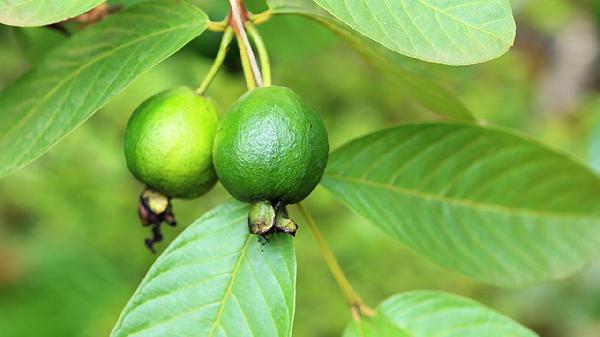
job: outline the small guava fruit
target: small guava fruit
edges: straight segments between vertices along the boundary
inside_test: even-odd
[[[124,149],[127,165],[132,173],[147,186],[140,198],[138,206],[138,214],[143,225],[152,227],[152,237],[145,239],[145,245],[154,253],[154,243],[162,240],[161,226],[163,222],[175,227],[176,223],[172,210],[171,198],[194,198],[208,191],[216,182],[217,178],[212,162],[212,147],[218,121],[218,113],[214,103],[209,99],[198,95],[190,88],[178,87],[161,92],[142,103],[131,116],[126,129]]]
[[[213,150],[213,160],[217,174],[221,182],[231,195],[240,200],[250,203],[268,201],[274,204],[278,202],[285,204],[297,203],[305,198],[318,184],[323,174],[328,158],[329,145],[325,128],[317,113],[305,103],[291,89],[275,86],[257,88],[248,92],[239,98],[221,120],[216,135]]]
[[[143,102],[133,113],[126,128],[124,150],[128,167],[135,177],[153,189],[169,197],[182,198],[195,198],[209,190],[216,182],[217,178],[212,162],[212,148],[219,117],[215,104],[209,99],[196,94],[192,89],[185,87],[177,87],[162,92]]]

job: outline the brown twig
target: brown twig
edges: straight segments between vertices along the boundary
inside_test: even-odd
[[[80,27],[84,28],[88,26],[96,23],[102,20],[112,13],[120,9],[120,7],[110,7],[107,3],[103,3],[82,14],[67,20],[69,22],[73,22],[78,23]]]
[[[73,34],[65,27],[65,24],[71,22],[76,23],[79,29],[83,29],[100,21],[104,19],[109,15],[118,11],[123,7],[121,6],[110,6],[106,3],[102,3],[86,12],[77,16],[59,22],[44,26],[49,29],[55,30],[59,32],[68,37]]]
[[[62,22],[52,24],[44,26],[46,28],[57,31],[67,37],[71,36],[72,35],[70,31],[66,28]]]

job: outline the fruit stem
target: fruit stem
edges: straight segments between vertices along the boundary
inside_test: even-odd
[[[230,8],[229,25],[233,28],[240,52],[242,64],[248,87],[248,89],[252,89],[256,86],[263,86],[261,73],[256,58],[249,41],[244,25],[248,14],[243,5],[242,0],[229,0]]]
[[[271,86],[271,77],[270,62],[267,50],[264,42],[260,34],[254,25],[251,21],[247,21],[245,24],[246,29],[253,41],[258,53],[261,65],[262,77],[264,86]]]
[[[323,257],[333,276],[341,290],[349,306],[353,320],[360,322],[361,315],[374,316],[375,310],[364,304],[359,295],[355,292],[336,259],[334,255],[327,245],[321,233],[318,228],[314,219],[306,207],[301,202],[296,205],[306,222],[311,232],[315,239]]]
[[[240,47],[239,49],[242,67],[244,74],[245,80],[246,78],[247,89],[250,90],[254,89],[256,87],[256,83],[253,77],[253,75],[248,58],[246,51],[246,50]],[[240,41],[239,37],[235,37],[238,43],[238,45],[240,45]]]
[[[216,76],[225,59],[228,49],[233,37],[233,31],[231,27],[227,27],[224,32],[217,55],[216,56],[212,65],[207,74],[204,78],[201,84],[195,92],[199,95],[203,95],[206,91],[212,81]]]

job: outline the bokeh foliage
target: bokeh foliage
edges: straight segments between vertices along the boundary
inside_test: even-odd
[[[142,239],[149,234],[138,222],[134,208],[142,186],[134,180],[126,169],[122,152],[123,131],[129,114],[144,99],[161,90],[177,85],[196,86],[207,70],[218,43],[218,34],[207,33],[172,58],[145,74],[86,123],[34,164],[0,181],[0,336],[107,336],[121,309],[155,258],[144,249]],[[369,303],[375,304],[397,292],[420,288],[440,289],[472,297],[505,313],[547,337],[571,336],[594,337],[600,327],[600,266],[596,265],[566,280],[517,290],[484,286],[443,270],[405,249],[353,214],[320,187],[308,200],[326,237],[357,289]],[[329,130],[332,149],[350,139],[398,122],[429,119],[434,117],[395,89],[394,80],[376,71],[333,34],[307,19],[292,17],[279,17],[261,27],[273,60],[274,83],[289,86],[317,108]],[[593,87],[585,91],[568,113],[538,108],[536,97],[543,74],[534,65],[550,61],[526,48],[517,48],[498,60],[466,68],[453,68],[403,59],[406,65],[448,87],[479,117],[501,125],[516,127],[555,146],[563,148],[583,160],[600,161],[594,145],[599,142],[600,98]],[[294,336],[339,336],[349,318],[344,301],[323,263],[307,230],[301,227],[295,242],[298,255],[298,299]],[[40,28],[17,29],[2,27],[0,31],[0,88],[11,82],[46,50],[63,39],[58,33]],[[556,37],[578,14],[587,10],[586,4],[555,0],[548,7],[533,1],[513,1],[518,20],[548,38]],[[175,210],[181,227],[167,232],[167,243],[184,227],[227,197],[225,191],[219,186],[204,198],[192,201],[175,201]],[[231,54],[226,71],[219,76],[209,92],[224,109],[245,90],[236,59]],[[212,19],[224,16],[225,8],[216,7],[207,10]]]

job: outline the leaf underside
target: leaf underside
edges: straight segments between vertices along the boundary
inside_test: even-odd
[[[16,26],[41,26],[61,21],[78,15],[83,13],[105,1],[106,0],[0,0],[0,24]]]
[[[473,115],[450,91],[437,83],[413,73],[398,61],[398,55],[367,38],[341,22],[309,0],[269,0],[268,4],[273,14],[297,14],[305,16],[322,24],[341,36],[352,48],[356,50],[377,69],[383,74],[393,79],[395,87],[422,107],[442,117],[457,120],[474,120]]]
[[[598,255],[600,247],[600,179],[583,165],[528,139],[497,129],[465,124],[436,123],[399,126],[362,137],[333,152],[322,184],[353,210],[418,253],[428,257],[442,266],[486,283],[509,286],[523,285],[572,274]]]
[[[512,46],[515,36],[516,28],[508,0],[448,0],[444,1],[422,0],[313,0],[344,23],[388,48],[402,54],[427,61],[452,65],[465,65],[484,62],[501,56]]]

